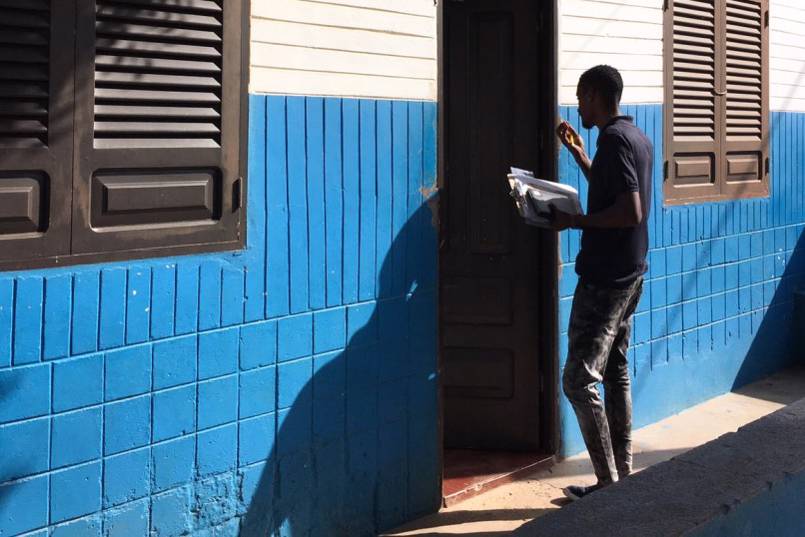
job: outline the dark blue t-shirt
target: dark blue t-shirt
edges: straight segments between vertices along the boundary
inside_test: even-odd
[[[586,229],[582,231],[581,248],[576,261],[576,271],[583,282],[612,287],[625,287],[647,271],[646,255],[648,248],[648,222],[652,193],[651,182],[653,162],[653,146],[644,133],[634,125],[632,117],[619,116],[612,119],[599,133],[596,154],[590,171],[587,214],[594,214],[612,205],[619,194],[626,192],[639,192],[642,205],[643,221],[635,227],[616,229]]]

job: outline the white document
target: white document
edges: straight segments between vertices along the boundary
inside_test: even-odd
[[[551,205],[557,209],[570,214],[581,214],[582,211],[577,190],[569,186],[540,179],[534,177],[533,172],[512,167],[511,172],[507,177],[511,190],[510,194],[514,200],[519,213],[528,225],[546,228],[550,227],[550,221]]]

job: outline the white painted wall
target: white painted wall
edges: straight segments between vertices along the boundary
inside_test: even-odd
[[[433,100],[437,97],[437,70],[436,8],[433,0],[252,0],[251,48],[251,72],[250,91],[256,93],[295,94]]]
[[[777,111],[794,111],[805,112],[805,0],[770,0],[770,109]]]
[[[560,57],[559,98],[562,105],[576,104],[575,91],[578,77],[587,68],[600,63],[607,63],[621,70],[625,84],[623,103],[661,103],[663,99],[663,66],[662,49],[663,0],[560,0]],[[805,0],[770,0],[770,106],[771,110],[805,111]]]
[[[662,49],[663,21],[662,0],[559,0],[559,105],[576,105],[576,87],[579,76],[587,69],[598,64],[608,64],[618,69],[623,76],[625,88],[623,98],[623,103],[661,103],[663,99],[663,64]]]

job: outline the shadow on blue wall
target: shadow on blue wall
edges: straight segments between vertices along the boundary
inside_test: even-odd
[[[405,251],[408,244],[432,244],[435,256],[435,238],[427,205],[420,206],[396,237],[383,262],[378,281],[379,301],[347,309],[347,345],[342,351],[314,356],[312,376],[293,393],[278,393],[279,411],[275,440],[271,442],[272,429],[265,430],[271,450],[258,475],[244,477],[243,491],[247,509],[241,524],[241,537],[293,536],[369,537],[421,514],[437,510],[440,499],[435,329],[436,311],[434,283],[436,264],[416,257],[420,254]],[[405,297],[391,297],[390,289],[399,289],[398,277],[404,274]],[[279,365],[278,375],[283,375],[283,368],[294,368],[293,362]],[[353,321],[362,328],[352,332]],[[308,367],[303,360],[299,367]]]
[[[785,367],[805,363],[805,351],[799,345],[798,335],[805,330],[805,325],[799,325],[795,323],[794,293],[805,286],[805,236],[799,236],[794,249],[788,254],[778,251],[775,261],[786,266],[779,281],[767,280],[752,289],[753,293],[773,293],[767,310],[753,312],[751,322],[759,327],[734,381],[733,390],[773,373]],[[783,260],[785,255],[790,255],[789,259]]]

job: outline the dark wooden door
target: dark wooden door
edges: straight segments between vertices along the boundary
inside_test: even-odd
[[[440,311],[444,398],[444,441],[447,448],[526,450],[539,448],[539,310],[541,276],[539,266],[540,233],[520,222],[509,196],[505,178],[509,165],[538,170],[541,97],[539,14],[539,2],[531,0],[465,0],[446,3],[445,102],[446,173],[440,267],[441,285]]]

